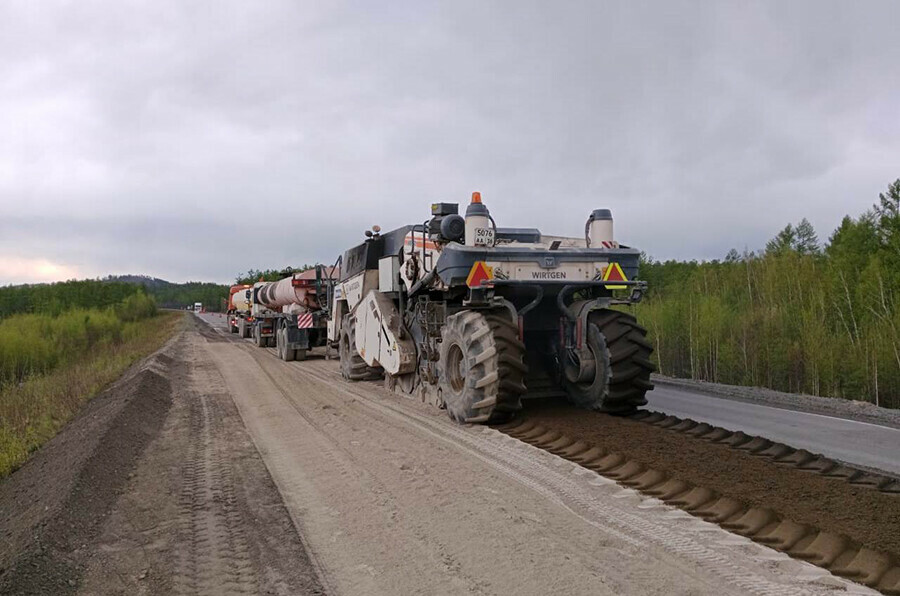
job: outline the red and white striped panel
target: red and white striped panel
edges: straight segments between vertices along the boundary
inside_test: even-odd
[[[313,317],[312,313],[304,313],[297,316],[298,325],[297,323],[298,328],[309,328],[313,327]]]

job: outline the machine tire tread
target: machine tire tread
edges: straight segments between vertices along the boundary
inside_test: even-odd
[[[628,313],[605,309],[589,314],[589,321],[597,326],[606,339],[610,357],[611,372],[608,393],[605,400],[603,409],[615,413],[629,413],[647,403],[645,394],[654,387],[649,378],[656,366],[650,361],[653,346],[646,339],[646,329],[637,323],[634,317]]]
[[[356,350],[355,345],[355,319],[349,315],[345,315],[342,323],[341,340],[339,349],[341,374],[346,380],[355,381],[377,380],[383,376],[383,369],[369,366]]]
[[[455,420],[462,423],[481,423],[505,421],[521,409],[521,397],[525,392],[524,378],[528,369],[524,362],[524,345],[518,338],[518,329],[505,313],[499,312],[470,310],[448,317],[446,325],[446,351],[452,342],[458,343],[469,363],[462,394],[455,394],[444,377],[443,381],[445,402],[449,396],[451,403],[446,403],[448,414]],[[444,353],[441,362],[446,362]]]

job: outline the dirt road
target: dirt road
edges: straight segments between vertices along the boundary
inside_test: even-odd
[[[868,593],[865,589],[684,514],[544,452],[483,427],[459,427],[441,412],[387,392],[376,384],[348,384],[339,378],[336,364],[319,358],[289,364],[246,342],[207,343],[206,352],[222,374],[296,524],[319,561],[328,590],[343,594],[548,594],[783,594],[851,592]]]
[[[0,593],[243,594],[867,594],[871,591],[728,532],[490,428],[457,426],[439,411],[387,392],[375,384],[348,384],[339,378],[336,364],[315,356],[305,362],[282,363],[273,354],[191,318],[188,327],[166,348],[93,402],[85,413],[0,487]]]

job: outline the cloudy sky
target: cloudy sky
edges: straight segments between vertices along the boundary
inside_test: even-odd
[[[331,261],[374,223],[390,228],[427,219],[431,201],[465,201],[478,189],[500,226],[535,226],[549,233],[578,235],[591,208],[612,208],[619,240],[661,259],[721,259],[730,247],[757,249],[782,226],[808,216],[824,240],[845,214],[859,215],[900,172],[900,2],[881,2],[623,2],[475,2],[147,1],[69,2],[4,0],[0,5],[0,284],[139,272],[172,280],[228,281],[245,269]]]

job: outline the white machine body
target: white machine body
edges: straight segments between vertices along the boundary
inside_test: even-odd
[[[407,335],[401,339],[400,315],[392,299],[382,292],[370,291],[357,308],[355,314],[355,338],[357,352],[369,366],[381,366],[388,373],[392,375],[406,374],[415,371],[416,353],[413,340]]]

